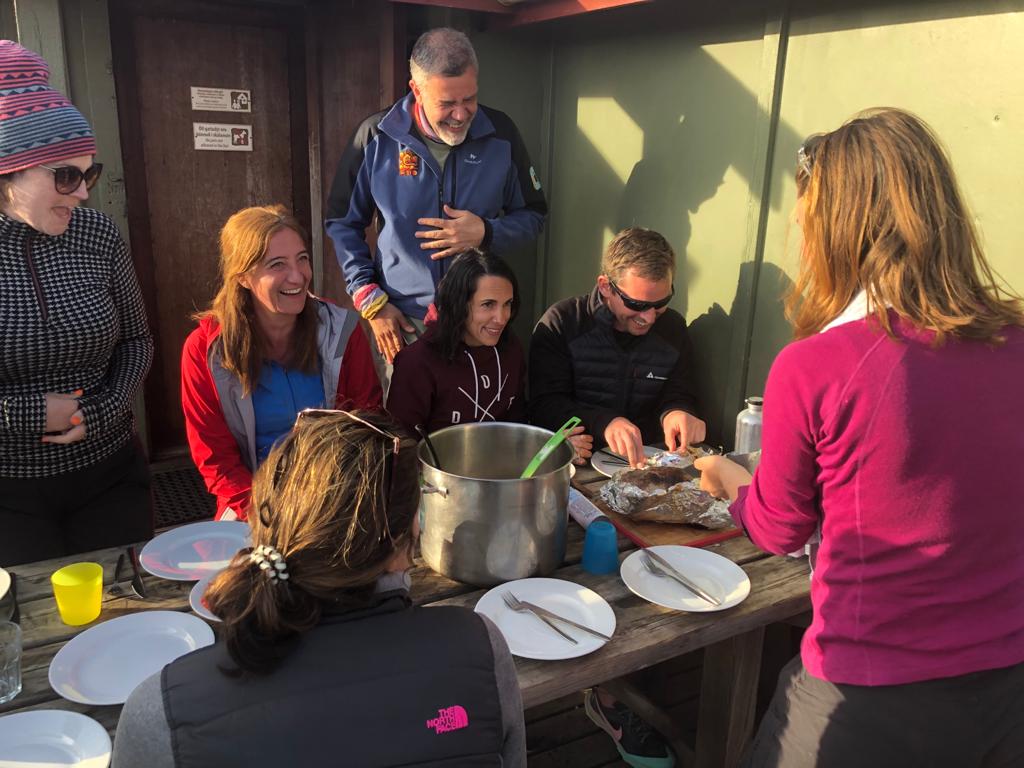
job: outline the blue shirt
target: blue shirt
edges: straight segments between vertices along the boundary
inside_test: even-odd
[[[274,362],[264,363],[259,382],[252,395],[252,399],[255,417],[257,461],[262,463],[277,440],[291,429],[299,412],[305,408],[322,408],[325,404],[324,390],[320,371],[310,374],[285,368]]]

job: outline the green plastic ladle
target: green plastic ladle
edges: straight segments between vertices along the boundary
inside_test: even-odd
[[[549,456],[555,449],[559,445],[566,439],[567,433],[577,426],[581,423],[581,419],[574,416],[564,423],[560,429],[554,433],[551,437],[538,452],[529,463],[521,475],[519,479],[526,479],[531,478],[540,466]]]

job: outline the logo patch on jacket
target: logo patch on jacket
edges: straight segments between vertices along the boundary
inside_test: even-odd
[[[426,727],[434,729],[436,734],[440,734],[469,727],[469,719],[466,711],[461,705],[456,705],[444,708],[439,708],[437,717],[426,721]]]
[[[482,163],[482,160],[474,153],[469,153],[467,157],[464,158],[464,162],[470,164],[477,165]]]
[[[414,176],[418,175],[419,157],[409,149],[402,149],[399,154],[399,176]]]

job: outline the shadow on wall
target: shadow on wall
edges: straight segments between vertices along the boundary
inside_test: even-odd
[[[736,318],[747,314],[739,310],[739,302],[750,296],[755,287],[755,263],[747,262],[740,266],[738,281],[732,303],[728,312],[717,302],[689,324],[689,332],[695,348],[695,362],[700,372],[698,379],[698,395],[702,404],[708,429],[708,443],[733,448],[734,423],[723,423],[723,410],[719,406],[729,384],[730,376],[737,375],[731,364],[730,352],[736,334],[746,334],[746,327],[736,328]],[[786,273],[774,264],[764,263],[757,278],[760,286],[755,299],[754,317],[760,327],[759,332],[772,339],[789,339],[793,333],[784,313],[783,299],[793,285]],[[778,349],[751,350],[748,366],[751,370],[764,371],[765,377]],[[756,379],[752,376],[748,380],[748,387],[755,387],[743,396],[763,395],[764,377]]]
[[[728,385],[744,375],[742,350],[749,330],[743,320],[755,308],[741,304],[757,301],[757,322],[772,327],[773,338],[789,339],[780,298],[787,287],[782,271],[773,266],[755,271],[750,211],[760,197],[765,158],[757,155],[758,130],[771,120],[749,87],[685,32],[594,40],[556,53],[556,68],[551,233],[549,243],[549,301],[589,289],[598,270],[604,241],[626,226],[644,226],[663,233],[677,253],[676,297],[672,306],[686,316],[691,298],[714,305],[692,326],[703,414],[717,442],[732,441],[732,425],[723,425]],[[733,69],[760,77],[760,45],[755,58],[752,51],[734,55]],[[778,126],[776,142],[796,148],[803,138],[786,123]],[[693,215],[720,192],[729,196],[699,218]],[[771,207],[780,207],[783,185],[772,185]],[[698,276],[701,282],[691,297],[688,288]],[[755,280],[769,281],[758,291]],[[747,184],[737,188],[733,175]],[[731,299],[729,313],[722,307]],[[702,227],[694,238],[694,225]]]
[[[552,226],[550,268],[553,274],[551,301],[583,290],[597,271],[605,238],[627,226],[644,226],[662,232],[677,251],[678,282],[684,286],[701,272],[736,268],[741,261],[754,257],[742,250],[748,212],[746,204],[735,208],[735,217],[715,224],[723,228],[723,252],[690,253],[691,216],[719,190],[730,168],[748,184],[760,184],[763,159],[755,155],[756,126],[769,120],[753,92],[695,40],[681,39],[678,32],[592,41],[566,50],[556,50],[556,83]],[[796,147],[803,138],[785,123],[779,127],[777,141]],[[680,290],[673,306],[686,315],[686,291]],[[761,64],[750,55],[736,66],[745,70]],[[774,186],[773,195],[781,198],[781,187]]]

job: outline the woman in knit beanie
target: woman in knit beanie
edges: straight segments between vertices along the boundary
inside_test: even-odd
[[[146,539],[153,533],[148,466],[134,433],[131,405],[149,367],[153,348],[142,299],[128,250],[114,223],[100,212],[80,207],[103,169],[92,161],[97,147],[89,124],[73,105],[49,85],[49,69],[44,59],[13,41],[0,41],[0,500],[0,567]]]

